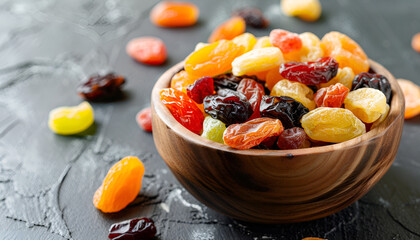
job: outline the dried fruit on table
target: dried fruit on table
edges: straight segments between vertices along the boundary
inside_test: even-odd
[[[176,120],[189,130],[197,134],[200,134],[203,128],[203,124],[204,118],[203,114],[197,106],[187,95],[187,94],[178,90],[170,88],[166,88],[168,89],[163,89],[160,93],[160,98],[162,102],[169,110]]]
[[[319,85],[321,89],[335,84],[337,83],[341,83],[342,84],[346,87],[350,89],[352,88],[352,83],[355,76],[352,69],[348,67],[344,67],[346,68],[339,68],[336,76],[328,82],[326,83],[322,83]]]
[[[420,53],[420,33],[418,33],[413,36],[411,44],[413,49],[418,52]]]
[[[381,115],[385,113],[386,109],[386,104],[387,106],[385,95],[380,91],[376,89],[370,88],[362,88],[350,92],[347,96],[344,102],[345,108],[351,111],[356,116],[364,122],[367,123],[371,123],[375,121],[381,117]]]
[[[322,9],[321,5],[319,1],[320,0],[281,0],[281,8],[284,14],[288,16],[295,16],[305,21],[315,21],[319,19],[321,15]]]
[[[136,116],[136,120],[138,124],[143,130],[148,132],[152,132],[152,116],[151,109],[152,108],[148,107],[146,108],[145,108],[139,112],[138,112]]]
[[[141,38],[136,38],[132,40],[127,44],[126,49],[127,54],[135,60],[145,64],[154,65],[159,65],[163,64],[166,60],[167,56],[167,52],[166,47],[164,43],[161,39],[153,37],[139,37]]]
[[[308,32],[304,32],[306,33],[299,34],[299,36],[302,42],[302,47],[300,55],[300,62],[308,62],[315,61],[320,58],[324,56],[324,52],[321,45],[321,41],[315,34]]]
[[[266,71],[278,66],[284,62],[283,56],[281,52],[278,48],[274,47],[266,47],[268,48],[255,49],[240,56],[234,59],[232,63],[232,73],[237,76],[246,75],[244,74]]]
[[[358,74],[362,72],[367,72],[369,69],[369,64],[367,56],[361,47],[353,40],[346,35],[338,32],[332,32],[325,34],[321,41],[323,43],[324,51],[325,56],[329,56],[335,59],[339,64],[340,68],[348,67],[352,68],[354,74]]]
[[[259,145],[262,141],[270,137],[274,136],[278,136],[284,129],[281,122],[277,119],[265,118],[258,118],[246,122],[241,124],[234,124],[229,126],[225,131],[223,137],[225,144],[226,144],[233,148],[240,149],[248,149],[255,146]]]
[[[97,190],[93,198],[93,203],[96,208],[106,213],[117,212],[123,209],[131,202],[135,199],[139,192],[141,187],[142,179],[145,170],[142,162],[137,157],[129,156],[122,159],[111,167],[101,185]]]
[[[237,45],[231,41],[221,40],[223,41],[216,42],[204,47],[193,53],[188,56],[185,61],[185,69],[190,76],[200,77],[207,76],[214,76],[225,73],[231,69],[231,65],[234,59],[239,56],[243,54],[244,50],[244,46]]]
[[[154,239],[156,232],[156,228],[152,219],[146,218],[136,218],[121,222],[112,224],[109,230],[108,238],[112,240],[132,240],[136,239],[149,240]]]
[[[91,76],[88,80],[80,85],[77,90],[78,94],[85,99],[91,101],[106,101],[115,100],[121,98],[122,96],[121,86],[125,83],[125,79],[123,76],[112,74],[114,73],[109,73],[105,75],[95,75]]]
[[[281,75],[279,71],[279,66],[268,71],[266,77],[266,81],[265,86],[271,91],[276,83],[283,79],[284,79]]]
[[[292,98],[297,101],[301,103],[307,108],[312,111],[316,106],[314,101],[313,100],[313,91],[307,86],[306,85],[299,82],[293,82],[286,79],[282,80],[281,80],[275,84],[272,90],[270,95],[273,96],[286,96]]]
[[[283,150],[292,149],[306,148],[310,147],[310,143],[308,139],[308,137],[304,130],[304,129],[298,127],[294,127],[289,129],[285,129],[279,136],[277,142],[278,147]]]
[[[281,51],[283,54],[287,54],[293,51],[297,51],[301,49],[302,45],[302,42],[298,34],[290,32],[285,30],[279,29],[275,29],[270,32],[269,38],[270,42],[274,47],[278,47]]]
[[[363,72],[359,74],[353,79],[352,86],[351,90],[356,90],[362,88],[371,88],[379,90],[383,93],[385,94],[388,105],[390,103],[392,95],[392,91],[391,86],[388,80],[385,76],[379,74]]]
[[[269,22],[264,16],[262,12],[258,8],[252,7],[246,7],[244,8],[238,9],[234,11],[233,10],[232,16],[238,16],[244,19],[246,23],[246,25],[248,25],[255,28],[264,28],[268,27],[269,23]]]
[[[202,104],[205,97],[214,93],[214,82],[212,77],[202,77],[194,82],[193,84],[188,86],[187,89],[187,93],[189,97],[197,103]]]
[[[222,89],[217,92],[217,95],[213,95],[207,96],[204,100],[204,111],[212,117],[221,121],[228,125],[236,123],[240,123],[245,121],[249,119],[253,113],[252,107],[251,106],[247,99],[242,93],[230,90],[231,89]]]
[[[408,119],[416,116],[420,114],[420,87],[412,82],[408,80],[398,79],[398,82],[402,90],[405,100],[405,118]]]
[[[283,63],[280,67],[280,73],[284,78],[289,80],[299,82],[308,85],[314,85],[322,83],[326,83],[336,76],[338,69],[338,63],[333,58],[329,57],[320,58],[313,62],[293,62]]]
[[[199,16],[199,10],[197,6],[193,4],[188,2],[168,1],[163,1],[159,3],[151,10],[150,17],[151,22],[158,26],[163,27],[184,27],[193,25],[196,23]]]
[[[257,41],[257,40],[254,35],[253,35],[249,33],[245,33],[235,37],[232,41],[232,42],[240,46],[243,46],[244,48],[244,53],[249,51],[252,50]]]
[[[245,32],[246,24],[243,18],[239,17],[233,17],[216,27],[211,34],[208,40],[209,44],[220,40],[231,40]]]
[[[207,116],[204,121],[203,126],[203,132],[201,136],[212,141],[224,144],[223,138],[223,134],[226,129],[226,125],[221,121],[213,118],[209,116]]]
[[[304,106],[299,102],[298,102],[292,98],[283,96],[278,97],[268,96],[263,96],[260,107],[260,113],[262,117],[266,117],[278,119],[282,122],[283,125],[286,129],[296,127],[301,127],[300,120],[303,116],[309,112],[309,109]]]
[[[321,107],[313,110],[303,116],[301,120],[302,126],[306,133],[311,139],[319,141],[335,143],[343,142],[352,139],[361,135],[366,132],[365,125],[362,121],[357,118],[350,110],[341,108],[333,108]]]
[[[94,114],[92,106],[87,102],[83,102],[77,106],[71,107],[62,107],[56,108],[50,111],[49,116],[48,125],[51,130],[56,133],[62,135],[69,135],[76,134],[82,132],[87,129],[93,124],[94,120]]]
[[[253,48],[254,49],[256,49],[268,47],[273,47],[273,45],[271,45],[270,40],[268,36],[265,36],[258,38],[256,43]]]
[[[251,105],[252,109],[253,109],[253,113],[250,118],[250,119],[254,119],[260,117],[260,105],[262,97],[265,95],[264,87],[260,84],[255,81],[255,80],[249,78],[245,78],[243,79],[242,79],[237,89],[237,91],[245,95]]]
[[[388,115],[390,110],[390,107],[387,103],[385,113],[381,115],[381,117],[379,119],[374,122],[373,123],[370,128],[371,129],[377,128],[379,125],[381,123],[385,120]]]
[[[315,94],[314,96],[314,100],[318,108],[319,107],[335,107],[337,108],[341,107],[346,97],[350,90],[342,84],[341,83],[337,83],[337,84],[329,86],[329,87],[319,89]]]
[[[186,93],[187,91],[187,87],[195,82],[196,78],[190,75],[184,70],[182,70],[174,75],[171,80],[171,88],[178,89],[176,90],[182,91]]]

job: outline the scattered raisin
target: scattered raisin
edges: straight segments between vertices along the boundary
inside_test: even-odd
[[[234,11],[233,10],[232,16],[237,16],[241,17],[245,20],[246,24],[252,27],[257,28],[264,28],[268,27],[269,23],[269,21],[265,18],[263,14],[258,8],[252,7],[246,7],[244,8],[238,9]]]
[[[131,240],[140,239],[145,240],[154,239],[156,232],[156,228],[152,219],[146,218],[137,218],[113,224],[110,228],[108,238],[112,240]]]
[[[109,73],[105,75],[95,75],[91,76],[88,80],[80,85],[77,90],[79,95],[85,99],[91,101],[108,101],[115,100],[121,98],[122,94],[121,87],[125,82],[125,78],[123,76],[117,75],[113,73]]]

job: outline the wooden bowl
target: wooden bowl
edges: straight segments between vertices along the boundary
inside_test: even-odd
[[[326,146],[292,150],[238,150],[203,138],[189,131],[176,121],[168,110],[161,102],[159,94],[162,89],[169,87],[172,76],[183,68],[183,63],[179,63],[164,73],[156,83],[152,92],[153,136],[158,151],[177,179],[191,194],[208,207],[233,218],[249,222],[272,223],[288,223],[312,220],[332,214],[350,205],[369,191],[372,187],[386,172],[395,158],[401,138],[404,116],[404,98],[396,80],[384,67],[373,61],[369,61],[373,70],[387,77],[391,83],[393,96],[389,116],[376,128],[363,135],[348,141]]]

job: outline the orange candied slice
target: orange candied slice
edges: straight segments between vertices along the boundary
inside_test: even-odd
[[[232,67],[231,65],[233,60],[244,53],[244,47],[237,45],[231,41],[222,40],[204,47],[194,52],[187,57],[185,61],[185,69],[188,74],[197,78],[205,76],[215,76],[229,71]]]
[[[216,28],[211,34],[208,40],[208,42],[212,43],[223,39],[227,40],[231,40],[245,32],[246,24],[242,17],[233,17],[228,20],[217,27]]]
[[[363,50],[356,42],[346,35],[338,32],[330,32],[323,37],[321,41],[323,45],[324,51],[325,56],[329,56],[335,59],[339,64],[340,68],[348,67],[352,68],[355,75],[356,75],[362,72],[367,72],[369,69],[369,64],[367,56]]]
[[[199,10],[197,6],[193,4],[188,2],[168,1],[162,1],[155,6],[151,11],[150,18],[151,22],[158,26],[163,27],[184,27],[194,25],[197,21],[199,14]]]
[[[398,82],[403,92],[405,100],[405,119],[413,118],[414,117],[420,114],[420,87],[412,82],[408,80],[400,79],[398,79]]]

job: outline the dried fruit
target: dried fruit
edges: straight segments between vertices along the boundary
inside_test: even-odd
[[[126,49],[127,54],[135,60],[145,64],[154,65],[158,65],[163,64],[166,60],[167,56],[167,52],[166,47],[164,43],[161,39],[153,37],[139,37],[141,38],[136,38],[132,40],[127,44]]]
[[[279,71],[279,66],[268,71],[266,77],[266,81],[265,86],[271,91],[276,83],[283,79],[284,79],[281,75]]]
[[[257,41],[257,40],[254,35],[253,35],[249,33],[245,33],[235,37],[232,41],[232,42],[240,46],[243,46],[244,48],[244,53],[249,51],[252,50]]]
[[[175,89],[169,88],[163,89],[160,93],[160,97],[162,102],[169,110],[176,120],[189,130],[197,134],[201,133],[203,126],[204,117],[203,114],[197,106],[185,93]]]
[[[258,8],[252,7],[246,7],[234,11],[231,16],[238,16],[244,19],[246,23],[246,25],[248,25],[255,28],[265,28],[269,25],[269,21],[265,18],[263,14]]]
[[[320,58],[324,56],[324,52],[321,46],[321,41],[315,34],[308,32],[304,32],[306,33],[299,34],[299,36],[302,42],[302,47],[300,55],[300,62],[310,62],[315,61]]]
[[[319,0],[281,0],[281,8],[284,14],[288,16],[295,16],[303,20],[308,21],[315,21],[319,19],[321,15],[322,8],[320,3]]]
[[[402,90],[405,100],[405,119],[413,118],[414,117],[420,114],[420,87],[412,82],[408,80],[398,79],[398,82]]]
[[[335,143],[343,142],[354,138],[360,136],[366,132],[365,125],[349,110],[341,108],[333,108],[321,107],[313,110],[308,113],[302,117],[301,122],[304,129],[306,133],[311,139],[319,141]]]
[[[221,121],[213,118],[209,116],[207,116],[204,121],[203,126],[203,132],[201,136],[212,141],[224,144],[223,138],[223,134],[226,129],[226,125]]]
[[[290,32],[285,30],[279,29],[275,29],[270,32],[269,38],[270,42],[274,47],[278,47],[281,51],[283,54],[287,54],[293,51],[297,51],[301,49],[302,45],[302,42],[298,34]]]
[[[278,66],[284,62],[283,56],[281,52],[278,48],[272,47],[265,48],[255,49],[236,58],[232,63],[232,73],[237,76],[244,75],[248,73],[252,73],[266,71]]]
[[[379,74],[363,72],[363,73],[358,74],[354,79],[352,85],[352,90],[356,90],[362,88],[371,88],[379,90],[383,93],[385,94],[386,98],[388,104],[390,104],[392,91],[391,86],[388,80],[385,76]]]
[[[245,79],[242,79],[237,89],[237,91],[245,95],[251,105],[253,112],[253,113],[250,118],[251,119],[252,119],[260,117],[260,112],[259,112],[261,100],[264,95],[265,95],[264,88],[263,86],[252,79],[248,78],[243,78]]]
[[[158,26],[163,27],[182,27],[191,26],[196,23],[199,16],[199,10],[197,6],[193,4],[188,2],[166,1],[162,1],[152,8],[150,15],[151,22]]]
[[[287,97],[283,96],[279,97],[267,96],[263,96],[260,107],[260,113],[262,117],[266,117],[278,119],[282,122],[283,125],[286,129],[294,127],[301,127],[300,119],[310,111],[307,108],[292,98]]]
[[[349,92],[349,89],[342,84],[341,83],[337,83],[337,84],[329,86],[329,87],[319,89],[315,94],[314,96],[314,100],[318,108],[319,107],[334,107],[338,108],[342,106],[344,100]]]
[[[188,86],[187,89],[187,93],[189,97],[197,103],[202,104],[205,97],[214,93],[214,82],[212,77],[202,77],[194,82],[193,84]]]
[[[231,89],[222,89],[217,92],[217,95],[213,95],[207,96],[204,100],[204,111],[212,117],[221,121],[228,125],[236,123],[240,123],[245,121],[249,119],[253,112],[252,108],[246,97],[242,93],[230,90]]]
[[[325,83],[329,81],[336,76],[338,69],[338,63],[333,58],[329,57],[323,57],[325,58],[320,58],[314,62],[293,62],[283,63],[280,67],[280,73],[284,78],[289,80],[299,82],[308,85],[315,85],[321,83]]]
[[[277,143],[278,136],[271,136],[273,137],[269,137],[263,140],[260,144],[253,148],[262,149],[274,149],[275,147],[276,141]]]
[[[152,219],[146,218],[137,218],[117,223],[114,223],[109,230],[108,238],[112,240],[132,240],[136,239],[149,240],[154,239],[156,232],[156,228]]]
[[[77,90],[78,94],[85,99],[91,101],[107,101],[119,99],[122,95],[121,86],[125,83],[125,79],[123,76],[112,74],[114,73],[109,73],[105,75],[95,75],[91,76],[88,80],[80,85]]]
[[[367,72],[369,69],[369,64],[368,59],[365,53],[361,47],[353,40],[344,34],[337,32],[332,32],[325,34],[321,41],[323,44],[324,50],[324,54],[333,58],[339,63],[340,68],[348,67],[352,68],[354,74],[358,74],[362,72]]]
[[[350,92],[347,96],[344,102],[345,108],[351,111],[356,116],[364,122],[367,123],[371,123],[379,119],[381,115],[385,113],[386,109],[386,104],[387,106],[385,95],[380,91],[376,89],[370,88],[362,88]]]
[[[420,53],[420,33],[418,33],[413,36],[411,44],[413,49],[418,52]]]
[[[233,17],[221,24],[212,32],[208,40],[209,44],[220,40],[231,40],[245,32],[246,24],[243,18],[239,17]]]
[[[306,85],[299,82],[293,82],[286,79],[282,80],[281,80],[275,84],[272,90],[270,95],[275,96],[286,96],[292,98],[297,101],[301,103],[307,108],[312,111],[316,106],[314,101],[313,100],[313,91],[307,86]]]
[[[279,136],[277,142],[278,147],[283,150],[305,148],[310,147],[310,143],[304,129],[297,127],[292,127],[294,128],[287,129],[282,132]]]
[[[183,92],[187,93],[187,87],[195,82],[196,78],[191,76],[184,70],[182,70],[174,75],[171,80],[171,88],[173,88]]]
[[[339,68],[336,76],[328,82],[326,83],[322,83],[319,85],[321,89],[335,84],[337,83],[341,83],[342,84],[346,87],[350,89],[352,88],[352,83],[355,76],[352,69],[348,67],[344,67],[346,68]]]
[[[77,106],[71,107],[61,107],[51,110],[49,114],[48,126],[54,133],[62,135],[70,135],[79,133],[89,128],[93,124],[94,120],[94,114],[92,106],[87,102],[83,102]]]
[[[152,108],[148,107],[140,111],[136,116],[136,120],[138,124],[143,130],[148,132],[152,132],[152,116],[151,109]]]
[[[220,90],[221,89],[230,89],[236,91],[241,80],[245,78],[249,78],[255,80],[257,80],[258,79],[254,76],[245,76],[247,75],[241,76],[235,76],[232,74],[224,74],[220,75],[213,77],[214,83],[214,87],[216,91]]]
[[[135,199],[139,192],[141,187],[142,179],[145,170],[142,162],[136,157],[128,156],[118,162],[111,167],[101,185],[97,190],[93,198],[93,203],[95,207],[105,213],[114,212],[118,212],[124,208]]]
[[[372,124],[370,129],[373,129],[378,127],[380,123],[381,123],[385,120],[388,115],[390,110],[390,107],[387,103],[385,113],[381,115],[381,117]]]
[[[264,139],[274,136],[278,136],[284,129],[281,122],[277,119],[265,118],[258,118],[246,122],[241,124],[234,124],[229,126],[225,131],[223,135],[224,142],[228,145],[233,148],[240,149],[248,149],[255,146],[259,145]]]
[[[274,45],[271,45],[270,40],[268,36],[265,36],[258,38],[256,43],[253,48],[254,49],[256,49],[268,47],[272,47]]]

